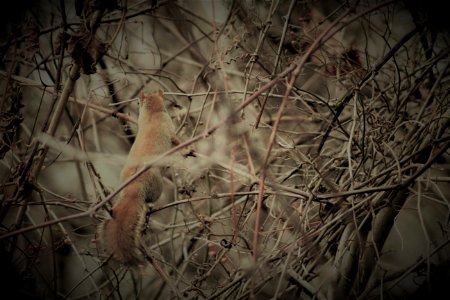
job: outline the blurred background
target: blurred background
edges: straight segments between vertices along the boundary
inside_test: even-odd
[[[12,293],[22,299],[409,299],[437,296],[448,290],[450,279],[450,168],[449,25],[445,10],[438,1],[294,1],[95,0],[51,1],[16,1],[0,10],[0,286],[3,294]],[[168,157],[163,170],[164,192],[160,199],[149,206],[141,244],[149,255],[148,263],[137,270],[111,264],[97,248],[96,227],[109,216],[121,169],[136,135],[140,93],[164,90],[166,107],[174,122],[179,140],[187,146]]]

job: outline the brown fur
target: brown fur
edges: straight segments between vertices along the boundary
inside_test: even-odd
[[[159,168],[152,167],[122,190],[119,199],[112,210],[112,218],[102,223],[99,229],[99,235],[102,247],[105,252],[112,255],[112,259],[125,265],[134,266],[141,264],[143,259],[139,252],[140,238],[140,232],[145,221],[146,202],[154,202],[160,197],[163,184]],[[171,119],[165,109],[163,101],[163,94],[160,90],[158,93],[148,94],[142,94],[139,111],[138,126],[138,132],[134,143],[129,152],[127,160],[121,172],[121,182],[125,181],[142,167],[143,163],[171,148],[174,134],[174,127]]]

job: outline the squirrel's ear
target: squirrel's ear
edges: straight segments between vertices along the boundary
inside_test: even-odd
[[[163,90],[159,89],[158,92],[160,96],[163,96],[164,94]]]

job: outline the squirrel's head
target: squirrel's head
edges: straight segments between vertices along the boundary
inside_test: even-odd
[[[154,93],[143,93],[141,94],[141,98],[139,102],[139,108],[141,109],[145,109],[145,111],[150,112],[162,112],[165,110],[163,94],[163,91],[159,90],[158,92]]]

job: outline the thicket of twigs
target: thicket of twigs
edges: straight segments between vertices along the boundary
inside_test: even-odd
[[[6,16],[0,44],[1,199],[0,216],[1,275],[2,292],[10,290],[24,297],[40,299],[169,299],[173,298],[204,299],[371,299],[427,295],[444,291],[449,278],[449,147],[450,143],[449,58],[448,24],[436,3],[416,1],[211,1],[76,1],[33,2],[24,13]],[[166,154],[173,158],[164,171],[165,194],[148,209],[146,227],[142,228],[143,248],[148,255],[148,264],[137,271],[109,264],[96,248],[96,226],[106,217],[119,187],[119,173],[136,131],[137,101],[141,91],[164,90],[167,108],[175,123],[182,144]]]

